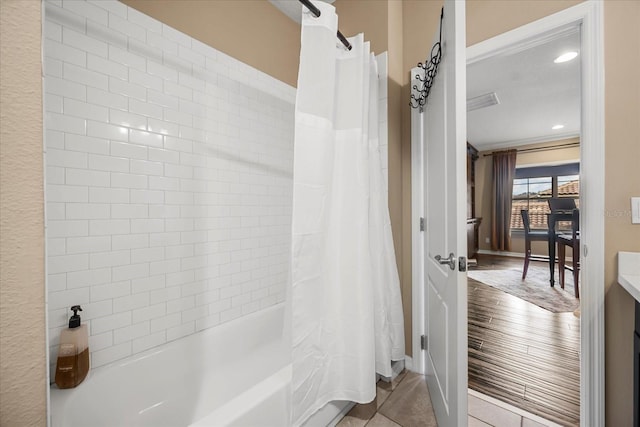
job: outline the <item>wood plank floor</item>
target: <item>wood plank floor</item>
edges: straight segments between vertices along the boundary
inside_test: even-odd
[[[468,284],[469,372],[469,388],[498,399],[562,425],[579,425],[580,395],[579,353],[580,349],[579,320],[573,313],[553,313],[470,278]],[[485,256],[479,260],[479,268],[498,269],[516,264],[522,265],[522,259]]]

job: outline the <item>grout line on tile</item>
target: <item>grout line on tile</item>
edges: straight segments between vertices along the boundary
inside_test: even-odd
[[[528,419],[550,427],[561,427],[560,425],[553,422],[537,415],[528,412],[522,409],[496,399],[474,390],[468,388],[468,394],[476,397],[489,403],[507,410]],[[521,419],[521,424],[523,421]]]
[[[476,420],[481,423],[485,424],[492,427],[496,427],[494,425],[487,422],[488,421],[481,420],[481,419],[469,414],[467,414],[469,418],[475,419]],[[519,426],[522,427],[522,426],[523,425]],[[522,420],[522,418],[520,419]],[[522,421],[521,422],[522,425]]]

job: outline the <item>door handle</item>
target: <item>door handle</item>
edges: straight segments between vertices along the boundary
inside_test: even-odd
[[[448,264],[451,270],[455,270],[456,264],[456,258],[454,254],[455,253],[450,253],[448,258],[443,258],[439,255],[436,255],[435,258],[436,261],[443,265]]]

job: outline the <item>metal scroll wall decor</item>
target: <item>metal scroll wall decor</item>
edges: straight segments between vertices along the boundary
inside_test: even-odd
[[[421,113],[422,111],[437,73],[439,64],[441,60],[442,50],[441,39],[442,41],[442,24],[444,12],[442,8],[440,19],[439,39],[432,48],[429,60],[424,63],[418,63],[418,67],[424,70],[424,77],[417,73],[415,77],[420,83],[413,85],[410,103],[411,108],[420,108]]]

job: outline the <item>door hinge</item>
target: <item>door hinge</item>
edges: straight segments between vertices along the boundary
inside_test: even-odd
[[[424,231],[425,227],[424,229],[424,218],[422,217],[420,217],[419,228],[420,226],[420,231]]]
[[[421,347],[422,350],[426,350],[428,345],[428,339],[425,335],[421,335],[420,339]]]

